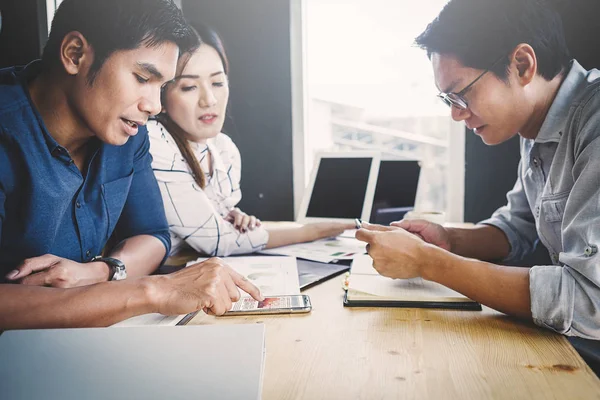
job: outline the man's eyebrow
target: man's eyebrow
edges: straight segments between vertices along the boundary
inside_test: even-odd
[[[154,64],[148,63],[138,62],[137,65],[140,68],[144,70],[158,79],[161,80],[163,79],[163,75],[158,70]]]

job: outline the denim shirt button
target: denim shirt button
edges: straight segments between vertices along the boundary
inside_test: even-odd
[[[534,166],[537,167],[539,166],[539,162],[540,163],[538,158],[536,157],[534,157],[532,161]]]

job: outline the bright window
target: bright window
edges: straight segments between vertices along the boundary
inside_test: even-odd
[[[421,161],[422,170],[416,207],[424,211],[445,211],[447,221],[462,221],[464,190],[464,127],[452,121],[449,108],[437,98],[431,65],[424,51],[414,46],[414,39],[439,12],[448,0],[424,0],[416,6],[414,2],[381,0],[297,0],[292,7],[292,39],[295,111],[301,110],[301,120],[294,123],[295,144],[294,165],[302,171],[295,171],[295,191],[297,204],[312,167],[315,153],[322,150],[378,150],[387,159],[416,159]]]
[[[51,23],[57,8],[63,0],[46,0],[47,19],[48,33],[50,32],[51,27]]]

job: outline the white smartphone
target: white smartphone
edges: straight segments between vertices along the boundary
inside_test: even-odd
[[[223,315],[242,315],[265,314],[307,313],[311,311],[312,307],[309,296],[305,295],[285,295],[283,296],[273,296],[267,297],[262,301],[257,301],[250,297],[244,297],[234,304],[231,310]]]

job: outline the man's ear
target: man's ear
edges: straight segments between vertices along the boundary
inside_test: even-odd
[[[537,58],[534,49],[528,44],[523,43],[516,46],[511,55],[511,61],[510,68],[514,70],[517,79],[523,87],[530,83],[534,78],[537,73]]]
[[[82,71],[82,67],[87,63],[89,68],[93,56],[93,52],[91,47],[84,36],[80,32],[74,31],[68,33],[62,40],[60,48],[60,60],[66,72],[70,75],[76,75]]]

